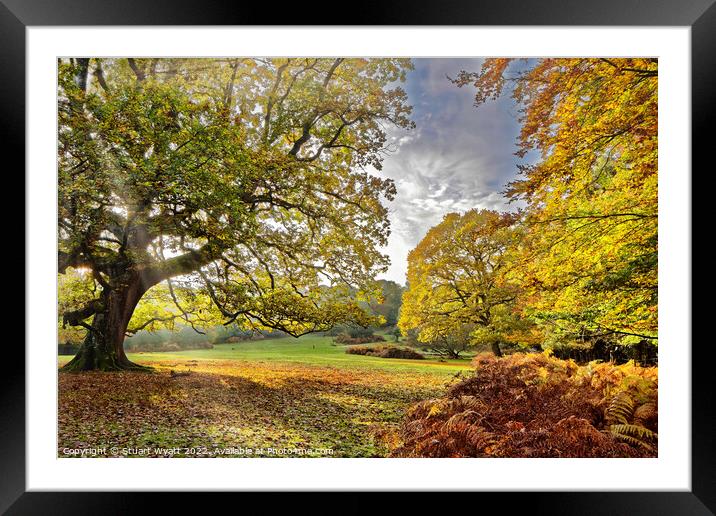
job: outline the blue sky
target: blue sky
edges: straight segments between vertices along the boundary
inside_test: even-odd
[[[522,162],[514,155],[519,129],[517,107],[508,94],[478,107],[474,106],[474,88],[470,86],[459,88],[450,82],[446,76],[455,77],[461,70],[478,71],[481,65],[482,59],[424,59],[413,59],[415,69],[409,73],[403,87],[407,91],[413,110],[412,118],[417,126],[414,130],[394,132],[390,136],[397,149],[386,158],[380,175],[392,178],[396,184],[398,194],[393,202],[388,203],[392,231],[388,246],[383,250],[391,258],[391,267],[382,277],[404,284],[407,267],[407,254],[422,238],[429,228],[440,222],[446,213],[461,212],[474,208],[515,210],[515,203],[508,205],[501,192],[509,181],[517,177],[517,164]]]

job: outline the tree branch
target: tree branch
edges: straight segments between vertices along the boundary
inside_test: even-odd
[[[141,82],[146,78],[146,76],[143,70],[139,68],[134,58],[127,58],[127,62],[137,78],[138,81]]]
[[[196,271],[201,267],[220,257],[221,253],[217,246],[212,243],[208,243],[198,249],[190,251],[182,255],[171,258],[158,265],[147,268],[143,272],[143,279],[150,285],[154,285],[166,279]]]
[[[96,299],[89,302],[83,307],[77,310],[72,311],[68,311],[63,314],[63,329],[69,324],[71,326],[87,326],[82,321],[97,313],[104,311],[104,304],[101,299]]]
[[[336,58],[327,73],[324,79],[317,103],[316,108],[309,119],[305,121],[302,127],[302,133],[289,152],[290,156],[297,156],[302,147],[310,138],[310,130],[322,116],[319,116],[320,112],[320,106],[322,105],[328,85],[338,66],[343,62],[343,58]]]
[[[148,320],[139,326],[135,328],[130,329],[128,328],[125,333],[128,336],[134,335],[136,333],[142,330],[154,322],[168,322],[180,317],[178,314],[164,317],[153,317]]]

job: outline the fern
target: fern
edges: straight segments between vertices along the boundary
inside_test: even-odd
[[[633,423],[653,429],[658,420],[658,409],[656,403],[649,402],[639,406],[634,412]]]
[[[516,354],[499,359],[489,356],[478,356],[474,362],[480,372],[450,386],[443,397],[417,403],[409,409],[391,451],[394,457],[654,457],[657,446],[656,369],[625,367],[593,363],[583,367],[541,354]]]
[[[610,431],[613,437],[634,446],[639,446],[649,450],[653,450],[653,442],[655,442],[658,437],[656,433],[640,425],[628,424],[616,424],[610,426]]]
[[[621,424],[625,425],[629,423],[634,413],[634,403],[630,395],[623,391],[621,391],[612,397],[606,410],[606,419],[609,424]]]

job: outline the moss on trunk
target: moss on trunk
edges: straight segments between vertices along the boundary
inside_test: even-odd
[[[133,363],[126,356],[123,346],[127,326],[138,301],[143,292],[137,283],[126,289],[103,293],[102,304],[104,311],[95,314],[84,341],[75,357],[63,367],[61,371],[75,372],[93,370],[110,371],[133,370],[151,370],[151,368]]]

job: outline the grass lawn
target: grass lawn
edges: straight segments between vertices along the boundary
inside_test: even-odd
[[[459,373],[471,371],[470,360],[422,360],[386,359],[345,353],[345,346],[334,345],[331,337],[306,336],[299,339],[287,338],[216,345],[213,349],[163,353],[129,353],[130,360],[154,367],[154,373],[87,373],[59,375],[59,414],[58,457],[68,456],[66,449],[98,448],[117,449],[120,456],[138,456],[139,450],[123,452],[124,448],[142,449],[142,455],[205,456],[247,456],[249,447],[253,456],[315,456],[360,457],[383,456],[386,451],[384,443],[375,435],[384,434],[398,425],[407,407],[413,402],[440,395]],[[59,360],[60,366],[72,358],[63,356]],[[177,376],[170,371],[191,373]]]

